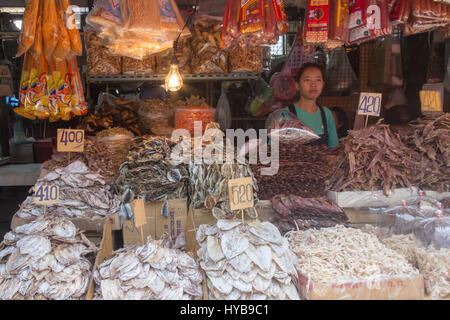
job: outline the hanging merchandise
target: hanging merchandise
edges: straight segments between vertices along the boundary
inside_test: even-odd
[[[347,95],[351,93],[352,89],[356,89],[358,85],[358,80],[354,72],[347,56],[345,48],[341,47],[329,53],[329,57],[326,69],[326,85],[325,90],[326,94],[331,95],[341,94],[342,95]]]
[[[357,44],[368,41],[381,36],[387,35],[392,33],[392,29],[390,26],[388,7],[386,1],[382,0],[355,0],[350,4],[349,39],[350,44]]]
[[[181,39],[190,36],[190,32],[186,29],[182,30],[184,22],[174,0],[135,0],[131,1],[127,0],[96,0],[93,8],[86,19],[87,23],[95,30],[98,36],[102,39],[103,43],[113,54],[125,56],[137,59],[141,59],[152,54],[169,49],[173,47],[173,42],[181,32]]]
[[[223,130],[227,129],[231,127],[232,121],[230,106],[227,96],[223,88],[216,108],[216,121],[220,124],[220,128]]]
[[[36,33],[38,18],[39,7],[40,1],[38,0],[29,0],[26,5],[25,11],[22,24],[21,38],[18,49],[17,56],[18,57],[22,55],[31,48],[34,42],[35,44]]]
[[[303,27],[299,26],[296,37],[295,43],[290,52],[286,61],[283,66],[282,73],[295,77],[298,71],[304,63],[311,63],[315,61],[314,57],[314,53],[311,49],[310,46],[306,45],[303,41]]]
[[[305,42],[312,43],[324,43],[328,40],[329,26],[329,17],[330,5],[328,0],[310,0],[305,19],[306,20],[305,35]]]
[[[403,24],[407,23],[408,20],[410,15],[411,9],[411,0],[398,0],[396,1],[389,1],[388,8],[389,6],[389,13],[390,17],[391,25]]]
[[[284,4],[282,0],[227,0],[226,4],[223,28],[223,47],[228,50],[238,46],[243,47],[249,47],[267,44],[273,44],[277,43],[279,35],[287,33],[289,29],[287,21],[287,17],[284,11]]]
[[[348,40],[349,10],[349,0],[335,0],[330,2],[330,11],[329,28],[329,32],[328,39],[326,47],[330,49],[341,46],[349,41]]]
[[[448,30],[448,25],[450,22],[450,4],[440,3],[436,3],[431,0],[411,0],[411,7],[412,9],[411,16],[408,22],[405,26],[405,34],[407,35],[430,31],[436,29],[440,27],[446,27]]]

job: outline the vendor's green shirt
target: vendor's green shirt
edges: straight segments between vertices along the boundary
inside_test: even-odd
[[[301,120],[310,128],[316,133],[320,135],[324,134],[324,131],[320,109],[319,109],[313,114],[307,112],[295,105],[297,116]],[[335,124],[333,116],[332,111],[326,107],[323,107],[325,114],[327,123],[328,133],[328,147],[331,148],[337,147],[339,143]]]

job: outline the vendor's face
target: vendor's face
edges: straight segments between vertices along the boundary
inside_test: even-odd
[[[318,98],[321,94],[324,86],[324,82],[321,71],[316,68],[309,68],[304,71],[299,80],[297,84],[297,90],[299,90],[302,97],[309,100],[314,100]]]

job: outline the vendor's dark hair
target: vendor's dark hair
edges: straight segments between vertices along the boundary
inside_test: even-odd
[[[321,73],[322,75],[322,79],[325,80],[325,73],[323,69],[319,64],[313,63],[304,63],[298,71],[295,77],[296,82],[298,82],[300,79],[302,75],[307,69],[314,68],[318,69]]]

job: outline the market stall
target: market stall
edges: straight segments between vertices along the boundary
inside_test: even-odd
[[[198,0],[182,11],[175,0],[118,1],[96,0],[89,10],[79,33],[68,0],[27,0],[17,56],[24,56],[18,88],[19,104],[12,109],[18,119],[43,123],[38,134],[51,139],[51,153],[45,158],[27,196],[13,217],[11,228],[0,244],[0,300],[57,300],[80,299],[97,300],[351,300],[449,299],[450,290],[449,268],[450,193],[450,121],[444,76],[435,71],[442,59],[432,48],[425,76],[427,85],[416,92],[422,115],[399,129],[383,119],[385,106],[394,103],[384,95],[405,83],[398,33],[407,38],[427,32],[448,40],[450,25],[450,4],[440,1],[338,1],[309,1],[293,27],[283,1],[229,1],[219,16],[212,14],[197,15]],[[322,129],[309,125],[296,104],[303,101],[301,81],[294,76],[304,65],[311,62],[324,91],[313,88]],[[295,36],[282,69],[268,77],[264,56],[290,35]],[[329,127],[336,132],[340,121],[323,104],[340,105],[356,124],[330,148]]]

